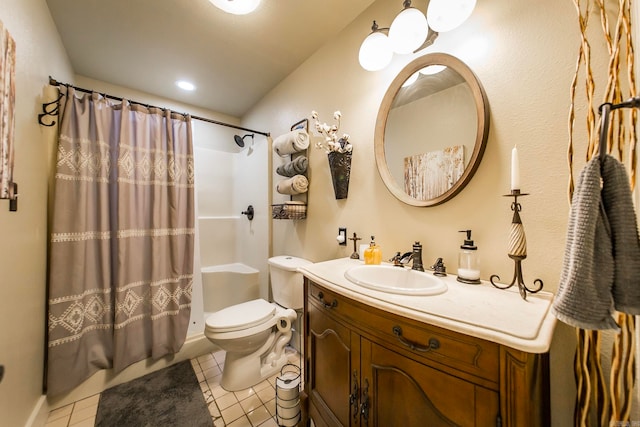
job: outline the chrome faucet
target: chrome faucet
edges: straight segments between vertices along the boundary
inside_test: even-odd
[[[413,246],[413,251],[402,254],[398,251],[395,256],[388,261],[393,262],[394,266],[403,267],[412,261],[412,270],[425,271],[423,266],[422,259],[422,246],[420,242],[416,241]]]

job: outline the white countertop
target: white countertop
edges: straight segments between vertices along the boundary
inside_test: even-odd
[[[352,283],[344,277],[344,272],[354,266],[363,265],[363,261],[347,258],[333,260],[311,264],[298,268],[301,273],[313,281],[345,296],[383,310],[430,324],[508,346],[520,350],[532,353],[543,353],[549,350],[556,321],[550,310],[553,294],[544,291],[534,294],[528,294],[526,300],[522,300],[516,285],[506,290],[497,289],[489,282],[484,281],[479,285],[471,285],[458,282],[455,275],[448,275],[442,278],[448,287],[447,291],[439,295],[427,296],[415,296],[399,295],[368,289]]]

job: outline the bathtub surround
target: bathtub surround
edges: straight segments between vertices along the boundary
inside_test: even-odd
[[[196,375],[190,361],[184,361],[179,363],[117,386],[105,390],[100,396],[95,423],[95,427],[126,426],[194,426],[201,427],[213,425],[211,417]]]
[[[189,117],[125,102],[115,104],[97,93],[78,96],[73,88],[62,87],[63,95],[53,213],[49,291],[49,316],[47,391],[49,395],[56,395],[72,389],[100,369],[112,368],[116,374],[133,363],[148,358],[156,359],[178,352],[185,341],[189,319],[193,274],[194,234],[193,148],[191,140],[191,121]]]

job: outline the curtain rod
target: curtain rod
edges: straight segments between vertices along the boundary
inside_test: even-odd
[[[262,135],[269,137],[271,133],[258,131],[219,121],[207,118],[191,115],[192,119],[198,120],[210,123],[237,129]],[[38,120],[41,125],[48,126],[52,126],[56,123],[54,122],[47,124],[42,121],[43,117],[57,115],[58,111],[57,105],[60,98],[56,99],[58,100],[48,103],[43,103],[43,113],[39,114]],[[50,75],[49,80],[49,85],[56,86],[64,86],[71,87],[78,91],[86,93],[93,93],[95,91],[60,82],[54,79]],[[148,104],[131,100],[126,100],[131,103],[144,106],[148,108],[153,108],[164,109],[166,108],[158,107]],[[104,97],[118,101],[123,101],[123,98],[100,92]],[[186,113],[178,113],[186,116]]]

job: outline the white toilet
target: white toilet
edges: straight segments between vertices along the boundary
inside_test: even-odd
[[[303,309],[303,278],[296,268],[312,263],[310,261],[290,256],[279,256],[268,259],[271,282],[271,286],[274,304],[260,298],[225,308],[208,316],[205,323],[205,336],[215,344],[226,351],[225,362],[220,386],[229,391],[236,391],[248,388],[277,373],[287,361],[284,348],[292,337],[292,324],[296,321],[297,315],[296,310]]]

